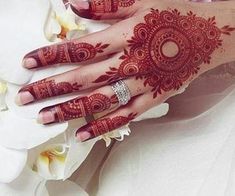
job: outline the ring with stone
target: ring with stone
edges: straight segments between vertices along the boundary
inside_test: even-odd
[[[125,105],[129,102],[131,98],[131,94],[130,90],[123,80],[120,80],[115,83],[111,85],[112,90],[113,90],[117,97],[119,102],[119,105]]]

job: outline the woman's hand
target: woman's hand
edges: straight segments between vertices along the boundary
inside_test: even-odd
[[[72,8],[79,16],[94,19],[123,19],[106,30],[75,40],[41,48],[31,52],[24,57],[23,67],[30,69],[49,66],[57,64],[74,63],[105,58],[105,60],[80,66],[76,69],[62,74],[53,76],[23,87],[17,96],[17,102],[21,105],[56,96],[96,88],[87,96],[78,98],[42,109],[39,114],[38,121],[43,124],[56,123],[103,112],[108,114],[89,123],[77,131],[76,135],[81,142],[113,130],[128,123],[136,117],[154,106],[158,105],[177,93],[179,89],[186,87],[189,83],[199,75],[225,62],[233,61],[235,56],[235,15],[231,9],[235,6],[235,2],[231,1],[218,3],[192,3],[183,1],[127,0],[70,0]],[[111,84],[121,80],[125,82],[130,91],[131,99],[128,104],[120,107],[118,97],[111,88]]]

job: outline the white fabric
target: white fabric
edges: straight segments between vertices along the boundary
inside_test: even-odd
[[[131,127],[132,131],[131,135],[122,142],[116,142],[110,151],[105,152],[104,147],[94,148],[90,157],[78,171],[76,182],[86,188],[91,196],[154,196],[170,196],[174,195],[181,196],[234,196],[235,190],[235,123],[234,119],[235,115],[235,64],[227,64],[219,67],[202,76],[193,82],[183,94],[174,97],[167,101],[170,105],[170,111],[167,116],[161,119],[149,120],[141,122],[132,123]],[[88,176],[88,172],[93,174],[92,178]],[[101,156],[100,151],[104,151]],[[92,163],[96,165],[91,167]]]
[[[195,81],[187,90],[184,94],[178,96],[170,100],[170,113],[164,120],[154,120],[134,125],[132,135],[123,142],[115,146],[112,150],[102,168],[100,174],[98,196],[118,195],[127,196],[140,196],[144,195],[149,196],[155,195],[162,196],[170,196],[174,195],[181,196],[234,196],[234,172],[235,132],[235,123],[234,119],[235,115],[235,94],[233,72],[234,65],[222,66]]]

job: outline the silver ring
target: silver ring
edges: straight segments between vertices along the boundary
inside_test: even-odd
[[[118,99],[119,103],[119,105],[126,105],[129,101],[131,98],[131,94],[130,90],[127,85],[126,85],[124,81],[120,80],[115,83],[111,85],[112,90],[114,91]]]

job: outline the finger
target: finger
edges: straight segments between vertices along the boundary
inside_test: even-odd
[[[138,1],[134,0],[128,0],[124,1],[120,0],[69,0],[70,4],[73,11],[78,15],[85,18],[98,20],[101,19],[115,19],[119,18],[119,19],[128,17],[129,16],[134,14],[138,8],[140,3]]]
[[[16,97],[16,102],[18,105],[22,105],[34,102],[40,100],[56,96],[72,93],[76,91],[86,90],[95,87],[99,87],[108,83],[109,82],[97,83],[93,82],[106,72],[111,67],[117,67],[119,62],[118,59],[119,55],[118,55],[104,61],[85,66],[82,66],[78,68],[64,73],[49,77],[39,81],[32,83],[21,88],[18,93]],[[117,75],[115,78],[116,80],[120,79]]]
[[[72,93],[76,91],[80,91],[85,90],[92,88],[97,88],[117,81],[117,80],[129,78],[133,76],[143,75],[144,73],[138,71],[138,65],[134,62],[127,63],[123,64],[120,59],[121,54],[122,53],[118,54],[107,60],[90,65],[80,67],[76,69],[38,81],[31,84],[27,85],[20,89],[16,97],[16,102],[18,105],[22,105],[34,102],[40,100],[56,96]]]
[[[73,119],[87,116],[92,114],[99,113],[107,110],[111,110],[115,107],[118,107],[118,100],[116,95],[110,86],[105,86],[99,89],[98,89],[87,96],[79,98],[76,98],[66,102],[48,107],[41,110],[38,117],[38,122],[42,124],[48,124],[66,121]],[[130,91],[132,97],[136,96],[145,92],[149,90],[148,86],[143,88],[142,81],[139,80],[137,81],[133,78],[125,80],[124,81],[128,87]]]
[[[124,35],[127,33],[125,29],[129,24],[133,24],[133,21],[125,20],[127,21],[122,21],[102,31],[94,33],[79,39],[43,47],[35,50],[29,53],[24,57],[23,62],[23,66],[29,69],[48,66],[58,64],[66,64],[77,63],[95,59],[95,58],[104,56],[118,52],[122,50],[127,44],[126,39]],[[120,39],[115,39],[118,37]]]
[[[135,98],[125,106],[121,107],[118,109],[103,117],[93,121],[89,123],[77,130],[76,135],[78,141],[82,141],[82,142],[112,131],[123,126],[127,124],[139,115],[146,111],[152,107],[159,104],[164,100],[164,96],[163,95],[158,97],[159,98],[153,99],[152,93],[149,93],[138,96]]]

